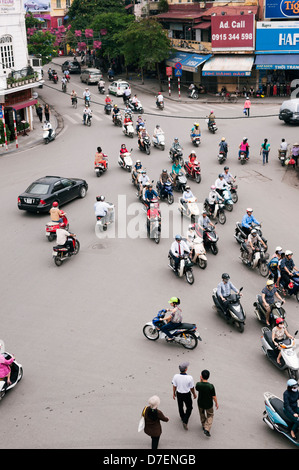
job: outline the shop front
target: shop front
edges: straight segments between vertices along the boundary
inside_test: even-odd
[[[201,73],[202,65],[213,56],[210,54],[200,54],[179,52],[177,51],[172,54],[166,61],[166,65],[174,68],[177,63],[181,64],[182,75],[181,76],[181,81],[185,83],[201,83]]]

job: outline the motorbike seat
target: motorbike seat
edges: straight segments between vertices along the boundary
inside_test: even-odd
[[[197,325],[188,323],[183,322],[185,323],[181,323],[180,327],[178,328],[183,329],[188,329],[188,330],[192,329]]]
[[[67,248],[62,245],[57,245],[53,247],[53,250],[56,251],[63,251],[67,252],[68,250]]]
[[[261,295],[258,295],[257,298],[260,305],[264,308],[263,306],[262,297]]]
[[[287,423],[288,427],[292,427],[293,425],[293,424],[290,420],[285,414],[283,410],[284,406],[282,399],[276,398],[276,397],[271,399],[271,404],[275,410],[283,420]]]

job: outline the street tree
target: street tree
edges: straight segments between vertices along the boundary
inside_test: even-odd
[[[44,30],[33,31],[32,35],[28,34],[27,40],[28,42],[28,52],[33,55],[40,54],[42,58],[42,63],[44,64],[48,62],[50,56],[55,56],[56,54],[55,48],[54,44],[56,43],[56,35],[52,34],[47,30],[43,31]]]

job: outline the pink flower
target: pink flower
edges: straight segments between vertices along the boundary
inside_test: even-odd
[[[85,50],[86,48],[87,47],[85,42],[79,42],[78,45],[78,49],[81,51]]]
[[[68,25],[67,28],[67,30],[70,30],[71,29],[71,25]]]
[[[101,35],[103,36],[107,34],[107,30],[105,29],[101,29],[100,32]]]
[[[86,29],[85,32],[85,36],[86,38],[90,38],[93,37],[93,30],[91,29]]]
[[[101,43],[102,45],[101,41],[94,41],[93,44],[94,49],[100,49],[101,47]]]
[[[82,34],[81,30],[75,30],[75,36],[80,37],[82,36]]]

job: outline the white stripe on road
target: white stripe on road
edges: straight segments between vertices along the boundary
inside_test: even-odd
[[[71,117],[67,114],[65,114],[64,113],[63,118],[67,118],[71,123],[76,124],[77,122],[76,120]]]

